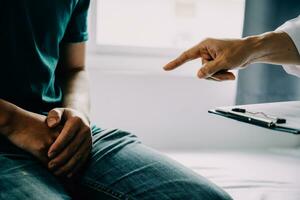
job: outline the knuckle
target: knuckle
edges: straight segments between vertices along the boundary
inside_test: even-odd
[[[221,70],[227,70],[231,68],[232,64],[231,60],[230,60],[226,57],[225,57],[220,61],[218,63],[218,69]]]
[[[230,52],[227,52],[225,51],[220,59],[220,64],[225,65],[225,64],[229,64],[231,61],[231,59],[227,56],[230,55]]]
[[[55,169],[58,165],[59,167],[61,164],[62,163],[60,158],[58,157],[54,159],[51,161],[51,162],[54,167],[55,165]]]
[[[91,130],[89,126],[84,126],[83,129],[83,133],[91,135],[89,134],[91,134]]]
[[[214,39],[210,37],[205,38],[203,41],[203,42],[207,43],[205,42],[210,42]]]
[[[58,109],[54,109],[50,111],[49,114],[50,116],[55,117],[57,117],[55,118],[59,117],[60,113]]]
[[[215,73],[214,69],[210,68],[205,68],[205,72],[207,76],[211,75]]]
[[[44,152],[48,149],[48,145],[47,144],[43,142],[40,142],[36,144],[36,150],[39,152]]]
[[[52,109],[54,110],[51,110],[51,113],[55,115],[58,115],[59,113],[60,112],[56,109]]]
[[[82,121],[83,120],[79,117],[77,116],[73,116],[75,117],[71,117],[73,118],[71,119],[73,123],[81,123]]]
[[[208,76],[209,74],[209,68],[205,67],[201,68],[200,70],[203,75],[204,76]]]

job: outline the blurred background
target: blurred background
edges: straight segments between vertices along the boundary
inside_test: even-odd
[[[285,21],[300,15],[300,2],[289,0],[284,1],[276,0],[139,0],[94,0],[91,5],[90,20],[90,38],[88,46],[88,68],[91,77],[93,121],[103,128],[118,128],[130,131],[140,137],[143,142],[157,149],[167,151],[191,151],[209,149],[261,149],[273,147],[294,147],[300,144],[299,137],[283,133],[275,132],[226,119],[208,114],[208,110],[215,107],[229,105],[294,100],[298,100],[300,96],[300,83],[298,79],[287,74],[280,66],[260,65],[255,65],[239,73],[238,81],[220,83],[196,79],[196,73],[201,65],[200,60],[194,61],[171,73],[164,72],[162,68],[167,62],[174,58],[184,50],[191,47],[207,37],[226,38],[238,38],[249,35],[258,34],[275,29]]]

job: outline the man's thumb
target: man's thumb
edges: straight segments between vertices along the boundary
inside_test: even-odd
[[[49,112],[46,120],[48,127],[52,128],[58,125],[61,121],[62,116],[63,112],[63,110],[61,109],[55,108],[57,109],[53,109]]]
[[[198,74],[198,77],[202,79],[203,78],[207,78],[219,71],[222,71],[220,70],[225,69],[225,65],[222,65],[220,61],[214,60],[212,61],[210,61],[204,64],[200,70],[199,69],[197,76]]]

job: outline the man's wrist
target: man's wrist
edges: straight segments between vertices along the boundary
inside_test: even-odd
[[[248,64],[259,62],[262,57],[264,57],[265,53],[266,55],[268,51],[266,43],[267,38],[265,34],[261,35],[256,35],[247,37],[243,39],[245,46],[246,49],[244,50],[248,51]]]
[[[68,103],[64,103],[63,106],[63,108],[68,109],[74,110],[80,113],[88,122],[90,125],[90,107],[89,105],[85,106],[82,106],[82,105],[85,105],[85,103],[83,103],[82,102],[81,106],[78,106],[79,105],[80,105],[78,102],[72,104]]]
[[[270,63],[276,63],[281,61],[280,59],[280,55],[283,55],[285,52],[283,47],[287,46],[287,40],[289,40],[289,38],[286,33],[282,32],[269,32],[259,35],[252,36],[245,38],[244,39],[244,40],[249,51],[249,58],[250,62],[248,63],[256,63],[260,62],[265,63],[263,62]]]
[[[91,122],[90,121],[89,113],[86,113],[88,112],[81,110],[83,109],[79,109],[73,106],[63,106],[62,109],[64,109],[74,112],[76,112],[78,115],[79,116],[84,119],[84,121],[90,125]]]

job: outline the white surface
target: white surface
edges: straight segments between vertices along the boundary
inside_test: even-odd
[[[93,121],[103,128],[121,128],[132,132],[138,136],[146,144],[161,150],[192,150],[224,148],[248,148],[287,147],[299,145],[300,137],[273,131],[237,122],[207,113],[209,109],[219,106],[230,105],[234,104],[236,82],[218,83],[200,80],[191,76],[183,76],[176,74],[163,72],[160,67],[167,60],[154,60],[150,59],[146,62],[141,62],[137,59],[136,65],[140,63],[157,68],[157,72],[143,71],[135,68],[126,71],[115,70],[113,67],[119,62],[127,62],[127,60],[119,60],[107,59],[112,61],[108,65],[105,61],[97,63],[101,68],[93,67],[89,68],[91,78]],[[189,64],[184,68],[190,68]],[[90,64],[95,66],[96,62]]]
[[[256,152],[216,152],[212,153],[208,152],[198,153],[168,153],[167,155],[180,162],[186,166],[190,167],[200,174],[223,188],[232,196],[234,200],[300,200],[300,156],[295,156],[289,155],[289,151],[285,151],[285,153],[280,153],[273,151],[258,151]],[[300,152],[300,148],[296,151]]]

